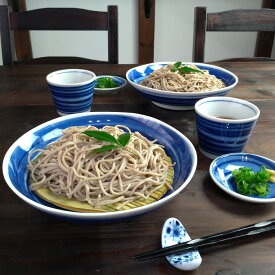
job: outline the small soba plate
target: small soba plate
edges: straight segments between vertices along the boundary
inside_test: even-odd
[[[235,185],[233,181],[232,171],[241,167],[246,167],[251,168],[254,172],[258,172],[263,165],[268,169],[275,170],[275,163],[273,160],[257,155],[245,153],[233,153],[231,154],[223,155],[215,159],[211,164],[209,170],[211,177],[216,184],[223,190],[227,193],[234,197],[248,202],[257,203],[268,203],[275,202],[275,183],[270,183],[270,191],[269,195],[264,197],[252,196],[246,196],[238,193]]]
[[[191,180],[195,172],[197,164],[197,155],[193,145],[183,134],[169,125],[161,121],[151,117],[139,114],[118,112],[90,112],[86,113],[74,114],[57,118],[44,123],[34,128],[26,133],[13,143],[5,155],[3,162],[3,174],[8,186],[17,196],[33,207],[46,213],[62,218],[72,220],[92,222],[104,222],[127,218],[146,213],[159,207],[170,201],[184,189]],[[112,212],[96,213],[79,212],[62,209],[47,202],[41,198],[34,192],[30,190],[29,186],[28,171],[27,167],[28,163],[28,156],[31,151],[38,148],[43,149],[49,144],[57,140],[62,134],[63,129],[73,126],[87,126],[92,125],[101,128],[104,126],[125,125],[129,127],[132,132],[138,131],[143,135],[150,140],[158,139],[159,143],[165,146],[165,151],[175,164],[174,169],[173,190],[169,190],[164,196],[150,204],[126,210],[120,210]]]
[[[190,110],[194,109],[194,106],[197,101],[203,98],[211,96],[222,96],[227,94],[235,87],[238,82],[238,77],[231,72],[223,68],[213,65],[202,63],[182,62],[182,65],[189,65],[193,64],[202,70],[208,70],[210,74],[215,76],[220,79],[224,82],[225,86],[224,88],[217,89],[209,91],[199,92],[177,92],[160,90],[147,87],[139,84],[143,80],[153,72],[168,64],[173,64],[176,62],[155,62],[157,63],[152,63],[138,66],[131,69],[126,73],[126,77],[129,84],[143,96],[152,101],[156,105],[162,108],[174,110]]]

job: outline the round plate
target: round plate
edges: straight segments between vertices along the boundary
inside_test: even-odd
[[[104,95],[116,93],[117,91],[125,86],[127,82],[126,79],[122,78],[122,77],[107,75],[99,75],[101,76],[97,76],[96,79],[108,77],[111,78],[116,82],[118,86],[113,88],[94,88],[94,93],[98,95]]]
[[[156,62],[154,63],[140,65],[131,69],[127,71],[126,78],[130,85],[139,93],[146,98],[150,100],[159,107],[172,110],[190,110],[194,109],[194,106],[197,101],[203,98],[211,96],[223,96],[227,94],[235,87],[238,82],[238,77],[234,74],[227,70],[217,66],[203,63],[183,62],[181,63],[187,65],[193,64],[200,68],[204,70],[208,70],[210,74],[214,75],[225,83],[225,87],[218,89],[209,91],[199,92],[189,92],[185,93],[183,92],[167,91],[145,87],[139,83],[146,78],[149,74],[155,71],[168,64],[172,64],[176,62]]]
[[[241,167],[246,167],[251,168],[254,172],[258,172],[262,165],[271,170],[275,170],[275,163],[273,160],[257,155],[245,153],[235,153],[231,154],[223,155],[217,158],[211,163],[209,171],[212,178],[215,183],[222,189],[229,194],[239,199],[250,202],[259,203],[266,203],[275,202],[275,183],[270,183],[270,192],[268,196],[263,197],[253,196],[249,196],[243,195],[238,193],[235,185],[233,182],[233,177],[231,173],[232,171]]]
[[[164,104],[152,101],[153,104],[157,105],[157,106],[165,109],[174,110],[194,110],[194,105],[190,106],[186,106],[174,105]]]
[[[197,164],[197,155],[193,144],[180,132],[169,125],[161,121],[151,117],[140,114],[121,112],[91,112],[89,113],[81,113],[59,117],[44,123],[30,130],[18,139],[8,150],[4,158],[2,171],[7,184],[16,195],[30,205],[44,212],[61,218],[78,221],[93,222],[100,222],[113,221],[137,216],[153,210],[171,200],[183,190],[191,180],[195,172]],[[28,156],[30,151],[40,148],[45,148],[47,145],[56,140],[62,135],[62,130],[71,126],[87,126],[92,125],[101,128],[104,126],[125,125],[130,128],[133,132],[137,131],[144,135],[148,139],[153,140],[157,138],[159,143],[165,147],[165,151],[171,158],[175,162],[174,171],[173,190],[169,190],[162,198],[149,204],[131,209],[112,212],[96,213],[91,213],[87,212],[83,213],[62,209],[43,200],[34,192],[29,189],[28,178]]]

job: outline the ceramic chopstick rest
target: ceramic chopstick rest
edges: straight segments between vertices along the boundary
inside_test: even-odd
[[[170,218],[165,221],[162,231],[161,241],[163,249],[165,247],[189,241],[191,239],[186,230],[182,224],[178,219],[174,218]],[[197,250],[186,252],[181,254],[173,255],[166,256],[166,258],[170,264],[179,269],[184,270],[193,270],[199,267],[202,261],[200,254]]]

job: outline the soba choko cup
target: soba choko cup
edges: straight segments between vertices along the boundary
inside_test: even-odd
[[[203,154],[212,159],[224,154],[243,152],[244,148],[247,143],[260,114],[260,111],[257,106],[247,101],[230,97],[210,97],[199,100],[195,105],[196,121],[198,143],[199,149]]]
[[[55,104],[58,114],[62,116],[65,115],[77,113],[87,112],[91,110],[94,91],[95,82],[96,76],[93,72],[87,70],[79,69],[66,69],[53,72],[47,75],[46,79],[49,87],[51,91],[53,100]]]

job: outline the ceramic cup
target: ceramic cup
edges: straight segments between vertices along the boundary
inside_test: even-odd
[[[91,110],[94,90],[96,75],[92,72],[87,70],[79,69],[66,69],[53,72],[47,75],[46,79],[49,87],[51,91],[53,100],[55,104],[58,114],[62,116],[75,113],[87,112]]]
[[[260,110],[253,104],[247,101],[230,97],[209,97],[199,100],[195,105],[196,121],[197,133],[199,149],[203,154],[212,159],[224,154],[242,152],[250,136],[260,114]]]

